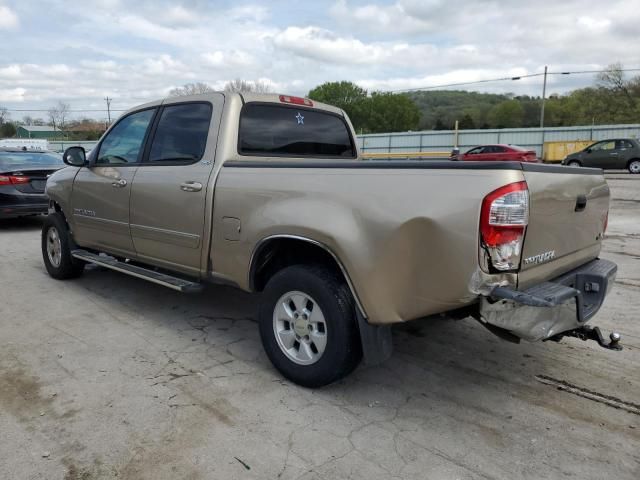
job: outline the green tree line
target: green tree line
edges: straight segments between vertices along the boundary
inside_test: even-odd
[[[413,130],[436,130],[453,129],[457,119],[460,129],[538,127],[540,121],[541,97],[520,96],[462,91],[420,91],[398,94],[375,92],[369,93],[352,82],[342,81],[325,83],[311,90],[308,95],[311,99],[340,107],[346,111],[358,133],[372,133]],[[574,126],[579,125],[640,123],[640,75],[626,81],[622,65],[616,64],[597,76],[595,85],[575,90],[563,95],[552,94],[545,102],[545,126]]]

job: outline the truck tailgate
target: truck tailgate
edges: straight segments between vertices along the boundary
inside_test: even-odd
[[[529,221],[524,242],[519,286],[523,287],[549,275],[558,275],[596,258],[599,253],[609,207],[609,188],[600,169],[582,169],[541,165],[523,165],[523,173],[529,189],[530,203]]]

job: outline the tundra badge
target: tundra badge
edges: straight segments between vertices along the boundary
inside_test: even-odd
[[[539,264],[544,263],[551,260],[555,258],[555,250],[551,250],[540,254],[525,258],[523,263],[526,265],[535,264]]]

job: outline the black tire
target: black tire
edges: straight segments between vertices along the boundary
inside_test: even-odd
[[[296,265],[284,269],[276,273],[268,282],[262,296],[259,312],[259,320],[260,334],[265,351],[275,368],[286,378],[302,386],[312,388],[324,386],[340,379],[352,372],[361,360],[362,352],[355,313],[354,302],[350,291],[344,280],[340,276],[323,266],[305,265]],[[312,298],[320,308],[326,324],[326,345],[323,352],[316,362],[308,365],[301,365],[291,360],[279,345],[274,326],[274,313],[280,299],[290,292],[300,292]]]
[[[635,159],[630,160],[627,166],[627,168],[631,174],[640,174],[640,159],[635,158]]]
[[[576,160],[572,160],[568,162],[567,165],[571,167],[580,167],[582,166],[580,162]]]
[[[85,266],[84,262],[74,259],[71,255],[71,242],[69,236],[69,231],[64,217],[59,213],[49,214],[44,220],[41,239],[41,246],[44,263],[47,271],[51,277],[62,280],[65,279],[75,278],[81,275]],[[52,258],[48,251],[49,235],[52,230],[58,235],[60,244],[59,253],[59,262],[54,260],[58,257]]]

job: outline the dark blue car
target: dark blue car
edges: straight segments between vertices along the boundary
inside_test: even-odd
[[[50,174],[65,166],[60,155],[53,152],[18,149],[0,148],[0,219],[42,214],[46,213],[48,208],[48,199],[44,193],[47,179]]]

